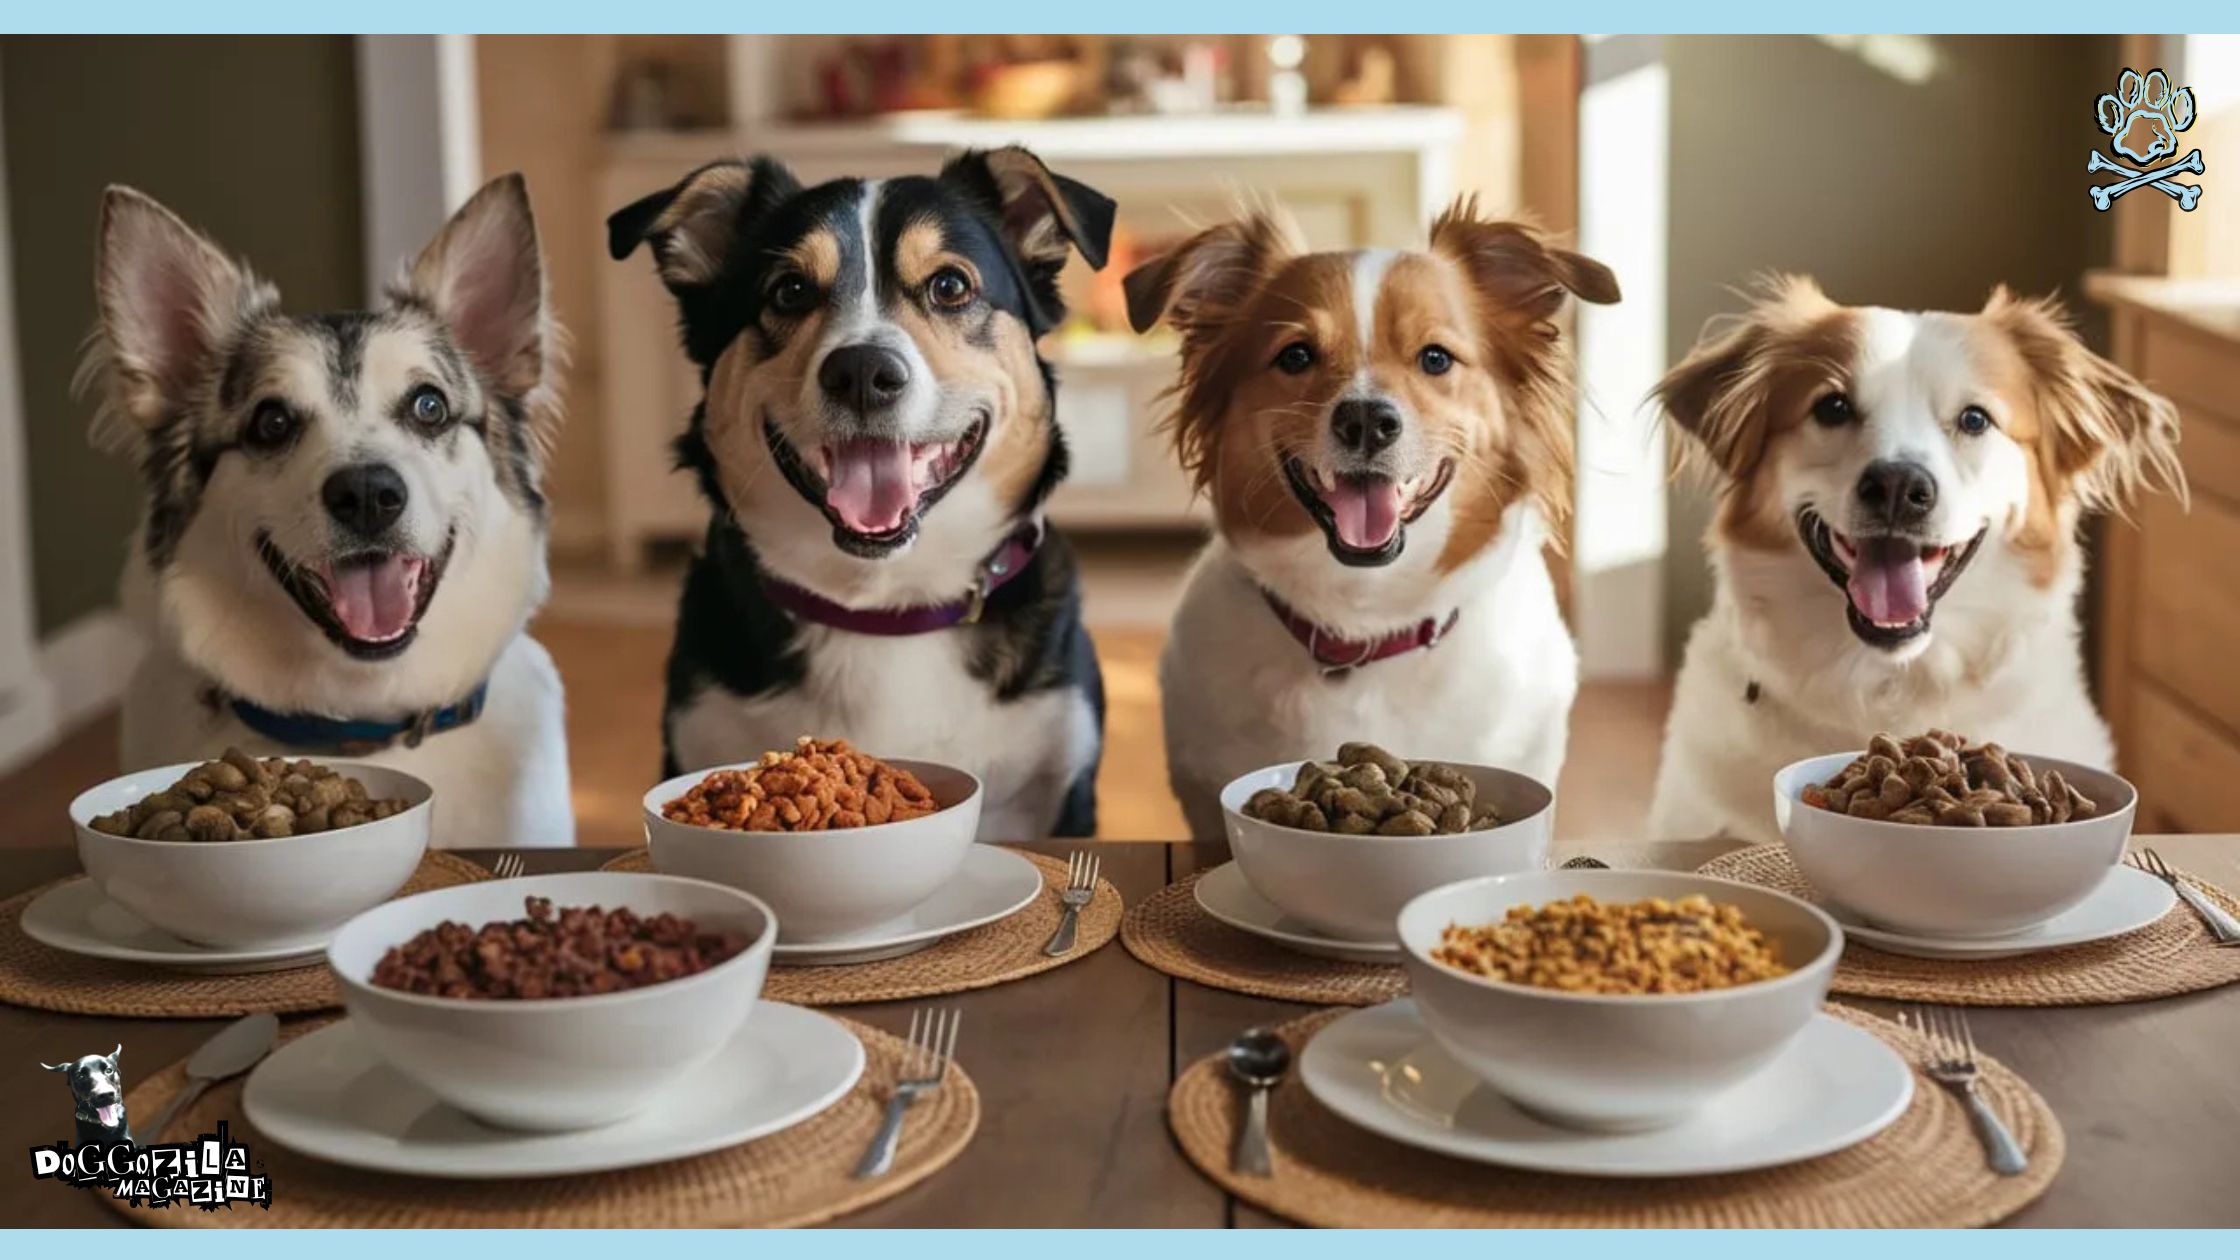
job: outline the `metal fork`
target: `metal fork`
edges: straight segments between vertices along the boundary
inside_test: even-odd
[[[520,877],[525,873],[525,861],[518,853],[508,852],[499,855],[493,862],[491,868],[494,878],[502,880]]]
[[[945,1010],[923,1008],[913,1011],[903,1060],[880,1127],[853,1173],[857,1179],[872,1179],[887,1173],[894,1161],[906,1109],[920,1097],[939,1089],[954,1055],[962,1013],[955,1006]]]
[[[2166,882],[2198,916],[2218,947],[2240,946],[2240,921],[2197,890],[2169,866],[2152,847],[2144,847],[2128,854],[2126,861],[2137,868]]]
[[[1101,857],[1092,854],[1087,850],[1076,850],[1069,859],[1067,885],[1059,893],[1063,909],[1060,923],[1043,950],[1044,955],[1055,957],[1069,953],[1075,946],[1079,913],[1093,898],[1101,870]]]
[[[1979,1092],[1975,1042],[1965,1014],[1955,1008],[1918,1006],[1900,1011],[1899,1022],[1925,1037],[1930,1043],[1930,1056],[1922,1065],[1929,1076],[1956,1094],[1966,1107],[1993,1171],[2009,1177],[2025,1172],[2028,1159],[2008,1129]]]

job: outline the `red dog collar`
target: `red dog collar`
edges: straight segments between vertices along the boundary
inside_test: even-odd
[[[1293,638],[1303,645],[1328,675],[1338,675],[1352,669],[1415,650],[1431,648],[1450,632],[1460,616],[1457,608],[1442,621],[1429,616],[1412,626],[1373,639],[1352,639],[1341,636],[1304,617],[1264,588],[1261,592],[1266,604]]]
[[[851,609],[806,589],[765,574],[762,578],[763,589],[774,604],[799,618],[848,632],[884,636],[910,636],[979,621],[987,599],[1027,568],[1042,541],[1044,530],[1040,520],[1031,520],[1022,524],[982,562],[972,587],[963,598],[948,603],[901,608]]]

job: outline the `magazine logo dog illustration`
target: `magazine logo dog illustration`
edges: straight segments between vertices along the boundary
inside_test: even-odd
[[[120,1045],[106,1055],[91,1054],[60,1064],[40,1063],[44,1070],[65,1073],[72,1095],[75,1139],[29,1149],[34,1178],[59,1180],[78,1187],[105,1187],[125,1202],[157,1208],[184,1202],[212,1211],[241,1202],[271,1208],[270,1178],[254,1171],[255,1161],[246,1145],[231,1140],[226,1123],[219,1123],[216,1134],[204,1134],[186,1142],[142,1144],[133,1139],[125,1109]]]
[[[2152,187],[2177,201],[2181,210],[2191,212],[2198,204],[2203,187],[2173,178],[2182,173],[2205,174],[2202,151],[2196,148],[2184,157],[2156,167],[2150,164],[2177,152],[2179,134],[2191,127],[2195,119],[2195,97],[2189,86],[2173,87],[2164,71],[2156,67],[2143,76],[2128,67],[2120,74],[2117,92],[2102,94],[2094,104],[2100,129],[2110,138],[2111,148],[2137,166],[2118,161],[2096,150],[2089,155],[2088,172],[2108,171],[2122,178],[2116,183],[2092,186],[2088,192],[2097,210],[2108,211],[2115,200],[2141,187]]]

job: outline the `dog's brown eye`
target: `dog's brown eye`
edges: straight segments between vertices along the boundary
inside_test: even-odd
[[[1851,400],[1843,392],[1832,392],[1819,398],[1812,406],[1812,415],[1819,424],[1828,427],[1839,427],[1851,421],[1855,414]]]
[[[975,294],[971,281],[961,270],[951,267],[937,271],[927,282],[927,293],[933,304],[944,309],[957,309],[969,303]]]
[[[1956,425],[1962,433],[1970,435],[1980,435],[1992,427],[1993,422],[1987,411],[1979,406],[1971,405],[1962,409],[1957,418]]]
[[[1419,353],[1418,360],[1420,369],[1428,375],[1436,376],[1446,374],[1453,366],[1455,361],[1451,353],[1441,346],[1435,344],[1424,347]]]
[[[793,316],[803,314],[814,306],[818,295],[815,287],[807,277],[797,272],[788,272],[777,278],[770,287],[767,299],[768,304],[778,315]]]
[[[440,391],[431,386],[421,386],[412,393],[407,403],[408,414],[416,424],[429,429],[440,429],[450,421],[451,415],[447,400]]]
[[[301,424],[295,414],[282,403],[269,400],[260,404],[252,415],[244,434],[244,440],[252,447],[269,450],[285,446],[296,436]]]
[[[1302,341],[1292,343],[1284,347],[1275,358],[1274,365],[1287,375],[1299,375],[1310,369],[1315,364],[1315,355],[1311,346]]]

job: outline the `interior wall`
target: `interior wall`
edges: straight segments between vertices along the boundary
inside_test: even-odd
[[[117,576],[139,506],[135,480],[127,465],[91,450],[85,436],[89,409],[71,398],[70,379],[94,316],[91,274],[97,209],[103,186],[121,181],[145,190],[255,265],[297,310],[356,306],[363,298],[355,89],[351,40],[345,36],[256,38],[10,37],[0,40],[8,204],[28,462],[37,625],[41,635],[113,602]]]
[[[597,286],[596,268],[606,263],[604,217],[616,207],[598,204],[598,176],[606,139],[607,88],[618,47],[612,38],[559,35],[486,35],[475,38],[482,155],[485,178],[519,170],[526,178],[544,250],[550,300],[574,347],[562,388],[566,417],[548,476],[555,550],[564,554],[590,552],[600,546],[605,512]]]
[[[2085,158],[2099,140],[2092,103],[2113,85],[2120,58],[2113,36],[1928,37],[1915,44],[1834,43],[1802,36],[1672,38],[1665,41],[1671,104],[1668,336],[1673,361],[1685,354],[1710,316],[1742,308],[1732,289],[1771,269],[1809,273],[1840,303],[1974,310],[1995,284],[2065,295],[2097,342],[2102,321],[2081,300],[2082,276],[2109,259],[2112,216],[2092,209]],[[1666,572],[1668,647],[1673,660],[1710,599],[1710,575],[1698,540],[1710,518],[1711,496],[1701,485],[1680,485],[1671,497]],[[1927,59],[1934,69],[1922,82],[1906,78]]]

